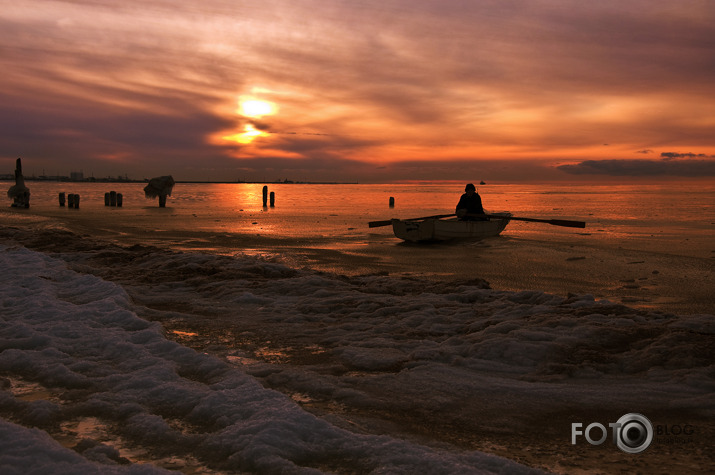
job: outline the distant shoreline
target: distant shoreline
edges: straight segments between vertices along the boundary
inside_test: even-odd
[[[267,181],[214,181],[192,180],[176,180],[175,183],[180,184],[296,184],[319,185],[351,185],[360,184],[357,181],[353,182],[312,181],[293,181],[289,180]],[[36,177],[24,177],[25,182],[40,182],[63,183],[148,183],[149,179],[116,179],[107,178],[78,180],[66,179],[55,179]],[[0,176],[0,181],[15,182],[15,178],[8,176]]]

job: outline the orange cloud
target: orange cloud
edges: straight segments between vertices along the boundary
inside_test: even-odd
[[[0,81],[0,158],[12,160],[21,152],[43,167],[94,168],[98,174],[172,174],[180,179],[221,179],[233,168],[250,166],[259,177],[263,165],[291,167],[297,160],[340,178],[360,173],[372,180],[412,179],[418,173],[412,164],[449,168],[456,179],[462,168],[482,162],[496,172],[500,163],[516,176],[530,160],[541,171],[563,174],[556,165],[594,160],[628,160],[645,157],[639,151],[693,150],[697,154],[715,155],[715,71],[702,59],[711,57],[714,11],[705,3],[652,1],[643,9],[641,2],[588,2],[575,6],[567,0],[495,2],[436,2],[424,0],[380,3],[269,0],[256,7],[206,0],[199,5],[186,1],[60,2],[36,0],[31,9],[19,1],[4,5],[0,34],[3,50]]]

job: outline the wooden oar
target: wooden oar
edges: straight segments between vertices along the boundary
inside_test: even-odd
[[[466,216],[479,217],[483,217],[495,219],[506,219],[533,222],[544,223],[557,226],[580,228],[586,228],[586,223],[582,221],[578,221],[555,219],[546,219],[530,218],[509,216],[489,214],[469,214]],[[448,214],[428,216],[416,218],[407,219],[403,221],[413,221],[429,219],[437,219],[455,216],[457,215],[453,213],[454,214]],[[368,223],[370,228],[376,227],[387,226],[391,224],[392,220],[386,220],[382,221],[374,221]]]
[[[585,228],[586,223],[582,221],[578,221],[555,219],[544,219],[532,218],[518,217],[510,216],[506,217],[502,215],[484,214],[485,215],[475,214],[467,214],[467,216],[480,217],[484,217],[496,219],[503,219],[507,218],[511,220],[515,220],[531,222],[546,223],[551,225],[567,227],[581,228]]]
[[[415,218],[405,219],[402,221],[414,221],[430,219],[438,219],[448,217],[457,216],[454,213],[450,214],[435,215]],[[387,226],[392,224],[392,220],[385,220],[381,221],[373,221],[368,223],[370,228],[378,227]]]

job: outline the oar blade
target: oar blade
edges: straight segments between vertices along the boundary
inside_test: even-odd
[[[368,223],[369,228],[380,227],[387,226],[391,224],[391,220],[385,220],[381,221],[373,221]]]
[[[556,219],[552,219],[547,222],[552,225],[558,226],[578,228],[585,228],[587,223],[580,221],[562,220]]]

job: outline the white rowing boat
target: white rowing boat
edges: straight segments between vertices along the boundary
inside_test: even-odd
[[[417,242],[453,240],[478,240],[499,235],[510,221],[511,213],[506,212],[491,214],[489,221],[463,221],[455,219],[436,219],[408,220],[392,219],[391,222],[395,236],[406,241]]]

